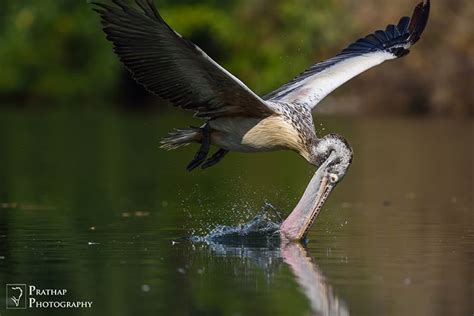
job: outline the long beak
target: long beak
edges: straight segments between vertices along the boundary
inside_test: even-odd
[[[323,167],[316,172],[301,199],[294,210],[282,224],[280,228],[280,234],[282,238],[292,241],[296,241],[304,239],[308,231],[313,224],[316,218],[320,212],[323,206],[334,187],[325,171]]]

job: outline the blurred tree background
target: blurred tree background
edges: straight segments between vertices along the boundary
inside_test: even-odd
[[[396,21],[403,15],[410,15],[417,0],[386,1],[364,0],[155,0],[164,17],[173,28],[196,43],[215,59],[261,95],[288,81],[313,63],[331,57],[356,39]],[[99,107],[156,108],[161,101],[149,95],[131,80],[112,52],[111,44],[106,41],[97,16],[86,1],[70,0],[3,0],[0,15],[0,107],[50,107],[95,108]],[[432,15],[426,34],[409,57],[369,71],[325,100],[319,111],[327,113],[360,114],[425,114],[457,116],[468,116],[474,114],[474,31],[471,24],[474,19],[474,2],[467,0],[434,0]]]

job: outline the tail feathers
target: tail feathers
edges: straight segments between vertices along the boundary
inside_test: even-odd
[[[174,150],[188,145],[193,142],[198,140],[198,136],[200,135],[200,128],[190,128],[188,129],[176,129],[160,142],[162,148],[166,150]]]

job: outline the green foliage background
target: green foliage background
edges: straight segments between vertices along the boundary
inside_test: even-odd
[[[119,74],[122,68],[111,53],[111,47],[100,30],[99,18],[90,9],[91,5],[84,1],[26,0],[22,1],[7,1],[1,18],[0,45],[0,60],[4,61],[0,78],[0,94],[13,97],[26,96],[35,98],[58,99],[80,98],[85,100],[108,97],[116,91]],[[212,56],[220,61],[232,71],[239,73],[259,92],[265,92],[282,82],[282,78],[288,78],[295,74],[293,69],[304,69],[309,63],[307,55],[300,52],[314,51],[318,47],[326,47],[338,39],[338,32],[326,32],[322,30],[336,30],[334,12],[342,14],[332,1],[306,1],[297,11],[289,1],[182,1],[160,1],[159,5],[166,20],[179,32],[198,43]],[[290,62],[281,61],[291,55]]]
[[[315,62],[332,56],[357,38],[398,20],[400,16],[410,14],[416,1],[403,0],[398,4],[369,0],[246,0],[156,0],[156,4],[165,18],[173,28],[199,45],[210,55],[260,94],[268,92],[289,80]],[[0,18],[0,101],[2,105],[30,105],[67,104],[71,106],[90,104],[109,104],[120,97],[124,90],[136,90],[112,52],[110,44],[106,41],[98,18],[87,1],[69,0],[60,1],[54,0],[3,0]],[[422,102],[421,111],[444,114],[472,114],[474,102],[469,83],[453,86],[453,78],[466,75],[472,79],[474,66],[473,58],[469,53],[472,49],[472,31],[462,25],[472,19],[473,5],[466,1],[454,1],[459,5],[450,7],[455,13],[441,17],[436,16],[436,10],[450,5],[444,2],[434,3],[434,13],[425,38],[416,49],[417,53],[394,66],[389,66],[375,75],[365,75],[348,90],[339,109],[343,113],[414,112]],[[397,101],[386,101],[385,94],[397,94],[401,89],[404,95]],[[452,43],[452,37],[460,39],[464,46]],[[388,102],[387,110],[378,104]],[[442,24],[447,19],[457,23]]]

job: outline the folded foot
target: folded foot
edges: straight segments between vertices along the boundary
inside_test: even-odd
[[[211,137],[210,138],[211,131],[209,125],[206,124],[201,130],[202,130],[202,143],[200,148],[196,154],[193,160],[191,161],[187,167],[187,171],[191,171],[195,169],[205,162],[210,149],[210,145]]]
[[[221,161],[229,152],[228,150],[220,149],[215,153],[215,154],[204,163],[201,167],[202,169],[206,169],[211,167],[215,165]]]

